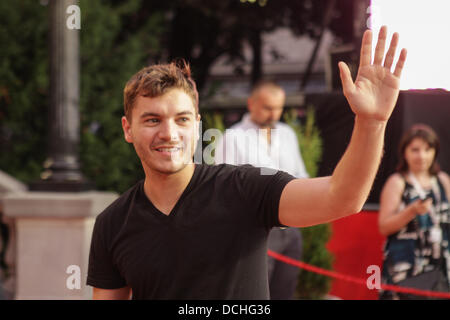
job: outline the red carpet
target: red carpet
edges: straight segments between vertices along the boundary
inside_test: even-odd
[[[333,254],[335,259],[333,266],[334,271],[344,274],[360,278],[367,279],[371,274],[366,273],[369,265],[378,265],[381,270],[382,258],[382,250],[385,239],[379,232],[377,222],[378,216],[378,212],[368,211],[363,212],[338,220],[332,223],[332,235],[330,240],[327,245],[327,249]],[[372,300],[378,299],[378,293],[376,289],[370,291],[367,287],[337,279],[332,281],[332,286],[329,294],[347,300],[359,300],[363,299]]]

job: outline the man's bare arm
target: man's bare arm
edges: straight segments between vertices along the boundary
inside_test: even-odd
[[[117,289],[103,289],[94,287],[93,290],[93,300],[130,300],[131,298],[131,289],[129,286]]]
[[[381,160],[384,136],[387,122],[392,112],[399,94],[399,84],[400,76],[406,57],[406,51],[402,50],[394,72],[390,72],[398,41],[398,34],[394,34],[383,66],[382,63],[384,54],[387,30],[384,26],[380,31],[373,63],[371,63],[372,57],[372,34],[370,30],[365,32],[362,43],[360,64],[356,80],[353,84],[348,67],[342,61],[339,65],[344,94],[347,99],[352,110],[355,114],[355,123],[350,143],[346,151],[334,171],[332,176],[314,179],[302,180],[292,180],[285,188],[281,196],[279,208],[279,219],[281,223],[290,226],[307,226],[327,222],[360,211],[368,196]]]

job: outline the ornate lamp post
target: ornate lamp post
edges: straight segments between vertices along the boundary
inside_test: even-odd
[[[92,186],[81,173],[78,152],[80,136],[79,128],[80,124],[79,105],[79,29],[70,29],[66,23],[67,15],[66,11],[69,6],[78,4],[76,0],[51,0],[49,4],[50,14],[50,86],[51,102],[49,116],[48,157],[44,164],[44,170],[39,181],[30,184],[30,190],[39,191],[83,191],[92,189]]]

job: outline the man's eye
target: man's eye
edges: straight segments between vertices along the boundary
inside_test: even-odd
[[[159,120],[155,118],[151,118],[144,121],[147,123],[152,123],[150,124],[158,123],[159,121]]]
[[[190,121],[189,120],[189,118],[187,117],[183,117],[179,118],[179,121],[184,122]]]

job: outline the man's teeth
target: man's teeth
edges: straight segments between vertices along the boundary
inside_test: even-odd
[[[162,152],[175,152],[179,150],[181,148],[175,147],[171,147],[173,148],[158,148],[155,150]]]

